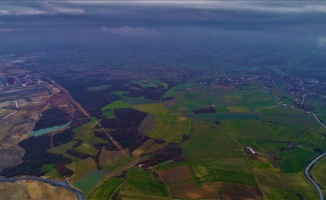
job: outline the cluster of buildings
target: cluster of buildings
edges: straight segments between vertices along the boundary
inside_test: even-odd
[[[32,86],[39,85],[43,83],[39,78],[34,75],[22,75],[18,76],[7,76],[5,81],[5,85],[6,87],[23,86],[21,87]]]
[[[220,85],[218,86],[230,87],[243,86],[247,85],[252,81],[257,80],[263,77],[261,76],[263,75],[248,75],[246,76],[234,76],[218,78],[215,80],[215,84]]]
[[[284,80],[286,83],[286,90],[288,93],[298,97],[308,96],[312,97],[322,93],[318,91],[322,86],[323,88],[323,84],[321,82],[319,85],[319,81],[313,80],[305,80],[298,77],[295,77],[289,76]]]

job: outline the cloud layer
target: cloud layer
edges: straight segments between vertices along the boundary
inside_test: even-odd
[[[142,8],[150,6],[155,7],[184,8],[188,8],[206,10],[217,10],[244,11],[281,14],[287,14],[326,13],[326,1],[268,1],[198,1],[176,1],[172,0],[160,1],[153,0],[145,1],[132,0],[130,1],[53,1],[49,2],[49,1],[22,2],[16,1],[13,3],[9,1],[7,2],[0,2],[0,15],[36,15],[45,14],[49,15],[60,14],[103,14],[103,10],[108,9],[112,6],[118,5],[129,6],[138,6]]]
[[[148,29],[141,27],[133,27],[125,26],[112,28],[110,27],[103,26],[100,30],[103,32],[108,33],[124,36],[129,36],[136,37],[140,36],[147,37],[155,37],[160,36],[160,33],[153,29]]]

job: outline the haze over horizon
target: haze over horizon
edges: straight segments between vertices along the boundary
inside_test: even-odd
[[[248,53],[257,53],[268,54],[286,57],[295,57],[308,59],[317,55],[321,60],[326,50],[326,25],[323,21],[326,17],[326,2],[316,1],[312,2],[294,1],[162,1],[25,1],[1,1],[0,6],[0,42],[4,45],[0,46],[0,52],[15,52],[18,48],[22,52],[26,51],[37,52],[56,50],[67,47],[72,48],[86,47],[109,48],[117,47],[126,52],[136,49],[148,49],[152,52],[160,53],[163,49],[173,52],[204,54],[214,56],[214,52],[229,51],[228,55]],[[307,65],[320,66],[320,60],[316,62]]]

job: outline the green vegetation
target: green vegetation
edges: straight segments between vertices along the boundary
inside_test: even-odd
[[[129,106],[125,101],[121,100],[116,100],[118,101],[115,101],[107,105],[102,108],[102,111],[112,110],[116,108],[128,108]]]
[[[42,164],[41,171],[41,172],[45,173],[43,172],[48,172],[56,168],[53,167],[56,165],[52,164],[44,164],[43,166]]]
[[[318,153],[312,150],[311,150],[304,148],[300,148],[298,149],[294,149],[283,151],[279,154],[282,159],[281,166],[282,172],[287,173],[299,172],[303,170],[305,167],[312,159],[318,155]]]
[[[190,168],[198,183],[217,181],[222,181],[252,185],[256,184],[252,174],[251,175],[250,169],[246,161],[243,149],[238,143],[229,137],[220,129],[210,124],[202,122],[193,122],[189,136],[189,140],[183,145],[184,155]]]
[[[74,182],[78,180],[89,173],[90,172],[96,170],[96,164],[93,159],[89,157],[83,160],[76,157],[68,154],[68,155],[65,156],[73,159],[73,163],[67,164],[66,167],[74,171],[75,172],[73,177],[71,179],[72,182]]]
[[[51,153],[60,154],[73,159],[73,163],[65,165],[76,173],[71,178],[74,185],[82,191],[90,199],[109,199],[117,192],[120,199],[148,199],[175,198],[179,199],[192,198],[222,198],[225,191],[223,187],[228,187],[229,193],[236,194],[236,187],[251,188],[250,192],[260,189],[266,199],[314,199],[318,198],[316,191],[303,175],[302,171],[307,164],[322,151],[326,150],[325,130],[318,124],[311,114],[288,106],[281,106],[274,99],[270,89],[264,89],[258,85],[244,86],[241,90],[234,88],[222,88],[205,86],[195,79],[191,82],[181,83],[166,92],[162,98],[175,97],[164,101],[155,101],[139,97],[125,97],[126,91],[118,91],[110,93],[121,96],[123,100],[118,100],[106,105],[102,109],[104,117],[113,117],[113,110],[117,108],[131,108],[144,112],[149,113],[137,128],[139,132],[152,138],[140,144],[129,157],[118,151],[110,151],[103,149],[99,157],[99,162],[104,170],[96,171],[96,163],[91,157],[83,160],[64,152],[72,148],[76,141],[71,142],[49,149]],[[153,171],[140,169],[135,163],[147,159],[152,153],[161,149],[170,142],[177,143],[181,147],[184,160],[177,162],[171,160],[154,166],[150,169],[159,172],[154,175]],[[106,141],[94,136],[94,131],[103,131],[96,128],[98,121],[93,120],[88,123],[74,129],[76,139],[83,140],[82,144],[73,150],[90,155],[95,155],[99,152],[92,145]],[[131,82],[125,86],[144,89],[152,87],[168,89],[168,85],[163,82],[152,80],[141,80]],[[326,167],[326,158],[314,166],[312,174],[326,192],[326,184],[324,176]],[[52,177],[59,177],[55,170],[53,165],[42,165],[41,171]],[[194,114],[193,110],[214,105],[217,112],[213,113]],[[104,90],[109,87],[104,85],[87,88],[94,91]],[[251,146],[257,154],[253,155],[245,152],[245,147]],[[279,100],[285,103],[290,103],[290,96]],[[161,144],[155,143],[155,138],[165,140]],[[319,116],[323,121],[326,117],[320,111]],[[127,172],[124,177],[122,172]]]
[[[165,106],[159,103],[155,103],[157,104],[144,104],[136,105],[132,106],[133,108],[143,112],[145,112],[153,114],[161,115],[168,114],[169,111],[164,107]]]
[[[86,154],[92,155],[96,155],[98,151],[97,149],[96,149],[92,146],[86,143],[82,143],[81,145],[73,149],[75,150],[75,151]]]
[[[141,169],[138,167],[133,167],[127,171],[127,179],[125,183],[123,185],[121,189],[121,193],[124,194],[124,193],[138,195],[147,195],[157,197],[166,197],[168,196],[168,192],[166,187],[164,183],[159,182],[154,178],[153,173],[154,172],[149,171],[145,171]]]
[[[109,93],[112,94],[122,97],[120,96],[124,96],[123,95],[128,93],[128,91],[116,91]]]
[[[88,123],[76,128],[73,130],[75,133],[76,134],[75,139],[78,139],[82,140],[88,144],[91,145],[103,142],[105,142],[105,141],[93,135],[95,127],[98,123],[96,120],[92,120],[92,121]]]
[[[157,117],[155,126],[149,136],[153,138],[157,138],[162,139],[166,141],[173,142],[180,142],[182,138],[183,135],[187,135],[189,132],[191,121],[191,120],[185,117],[181,117],[173,115],[158,115]]]
[[[326,158],[324,157],[315,164],[311,170],[311,175],[312,175],[314,180],[318,183],[318,185],[322,188],[324,196],[325,198],[326,190]]]
[[[224,121],[221,123],[221,127],[233,136],[239,138],[243,138],[257,140],[265,140],[286,141],[291,141],[296,139],[296,138],[302,130],[300,128],[292,126],[281,124],[276,124],[262,121],[252,120],[239,120],[235,121]]]
[[[123,182],[123,179],[121,178],[110,178],[103,181],[103,182],[99,187],[92,191],[88,197],[88,199],[110,199]]]
[[[203,114],[196,114],[186,115],[193,119],[204,120],[204,121],[213,122],[228,120],[258,120],[259,118],[259,116],[254,114],[246,113],[207,113]]]
[[[74,182],[74,186],[75,186],[82,191],[82,193],[86,196],[88,196],[90,192],[94,189],[97,184],[101,179],[107,172],[104,170],[95,170],[87,173],[87,174],[76,181]]]
[[[53,148],[47,150],[48,152],[56,154],[62,154],[64,153],[73,147],[73,146],[76,142],[77,141],[73,141],[71,142],[57,146]]]
[[[230,112],[226,107],[216,106],[218,107],[215,106],[216,111],[219,112],[226,112],[226,113]]]

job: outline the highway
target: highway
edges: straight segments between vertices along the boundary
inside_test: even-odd
[[[326,156],[326,153],[324,153],[322,154],[317,157],[312,161],[309,163],[305,169],[304,173],[308,180],[314,185],[317,190],[319,194],[319,198],[320,200],[324,200],[323,194],[321,189],[317,183],[313,180],[309,173],[310,170],[313,165],[319,160],[323,157]]]
[[[316,115],[317,114],[313,113],[312,114],[319,124],[325,128],[326,130],[326,125],[322,123]]]
[[[326,153],[324,153],[320,155],[310,162],[307,166],[304,171],[304,173],[307,179],[314,185],[317,190],[319,194],[319,198],[320,200],[324,200],[323,194],[321,188],[319,186],[313,179],[310,175],[309,172],[314,164],[319,160],[325,156],[326,156]],[[322,123],[316,115],[315,113],[311,112],[314,117],[320,125],[321,125],[325,128],[326,128],[325,124]]]
[[[38,181],[50,184],[53,186],[60,187],[62,187],[71,191],[75,193],[75,194],[78,199],[79,200],[84,200],[84,198],[81,192],[75,188],[70,185],[69,184],[66,180],[57,181],[49,179],[45,179],[40,177],[19,177],[17,178],[0,178],[0,183],[2,182],[6,182],[13,183],[19,180],[29,180]]]

